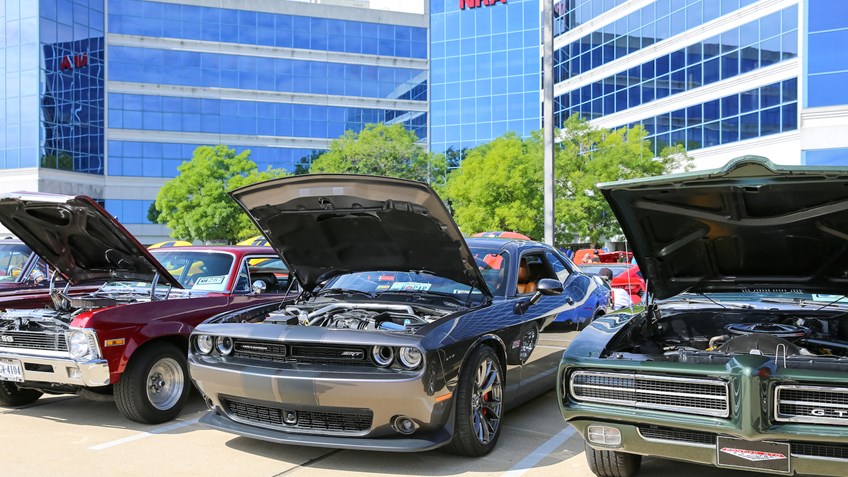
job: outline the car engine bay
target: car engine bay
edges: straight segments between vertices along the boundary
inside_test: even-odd
[[[654,320],[644,320],[641,327],[635,327],[616,340],[607,351],[608,356],[627,359],[699,363],[719,363],[741,354],[763,355],[787,362],[840,361],[844,367],[844,361],[848,361],[848,313],[817,311],[805,312],[797,310],[761,311],[748,310],[742,311],[689,310],[665,312],[655,311]]]

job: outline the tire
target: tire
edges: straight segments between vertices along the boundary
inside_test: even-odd
[[[43,394],[42,392],[31,389],[20,389],[15,383],[7,381],[0,381],[0,405],[5,406],[19,406],[32,403],[38,400]]]
[[[616,451],[596,450],[586,443],[585,446],[585,452],[590,470],[599,477],[634,477],[639,471],[641,466],[642,456],[635,454],[630,454]]]
[[[140,350],[132,357],[119,381],[114,386],[115,402],[120,412],[130,420],[147,424],[156,424],[172,420],[180,413],[189,396],[191,386],[189,382],[186,355],[175,346],[170,344],[154,344]]]
[[[485,456],[493,450],[500,435],[502,414],[504,410],[503,401],[503,366],[494,350],[487,346],[480,346],[473,351],[462,367],[455,395],[455,422],[453,439],[446,447],[447,451],[454,454],[472,457]]]

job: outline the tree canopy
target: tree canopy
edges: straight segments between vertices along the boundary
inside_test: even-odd
[[[517,231],[538,239],[543,233],[542,213],[543,201],[541,186],[543,179],[543,143],[539,134],[535,134],[530,138],[524,139],[510,132],[486,144],[467,150],[460,169],[455,169],[449,174],[447,182],[441,190],[443,198],[447,199],[453,211],[455,220],[466,233],[500,230]]]
[[[594,127],[578,116],[573,116],[564,123],[563,129],[556,132],[558,140],[555,150],[555,242],[560,243],[589,242],[595,244],[620,233],[618,223],[596,185],[603,182],[659,175],[691,167],[691,160],[680,145],[666,148],[656,158],[650,143],[646,139],[647,133],[641,126],[611,130]],[[453,207],[455,220],[466,233],[494,230],[509,230],[540,238],[544,235],[543,156],[543,142],[541,132],[522,140],[512,132],[468,151],[461,168],[451,172],[442,193]]]
[[[381,175],[430,182],[444,179],[445,165],[443,156],[428,153],[419,143],[416,135],[399,124],[381,124],[368,124],[361,132],[346,131],[344,135],[330,143],[329,150],[314,160],[309,170],[310,173],[345,173],[375,175]]]
[[[234,150],[223,145],[213,146],[201,146],[194,150],[192,159],[181,164],[178,168],[179,174],[164,185],[159,191],[154,206],[158,213],[157,222],[166,224],[171,230],[171,236],[181,240],[220,241],[231,243],[259,234],[247,215],[227,194],[227,192],[246,185],[286,175],[286,171],[279,169],[258,170],[258,165],[249,159],[250,151],[246,150],[238,154]]]

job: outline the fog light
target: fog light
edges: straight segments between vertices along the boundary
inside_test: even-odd
[[[619,429],[613,427],[603,426],[589,426],[587,430],[587,438],[589,442],[609,446],[620,446],[622,441],[621,437],[621,433]]]
[[[68,373],[68,377],[72,379],[81,379],[82,377],[81,370],[78,368],[66,368]]]
[[[408,435],[413,433],[417,428],[416,424],[411,418],[404,416],[400,415],[394,417],[391,424],[393,429],[397,432],[401,434]]]
[[[294,411],[285,411],[284,414],[284,420],[285,424],[291,425],[295,425],[297,422],[297,413]]]

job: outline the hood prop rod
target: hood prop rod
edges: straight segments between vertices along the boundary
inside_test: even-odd
[[[155,301],[159,300],[156,297],[155,293],[160,276],[159,272],[155,272],[154,276],[151,283],[150,294],[150,299],[151,301]]]

